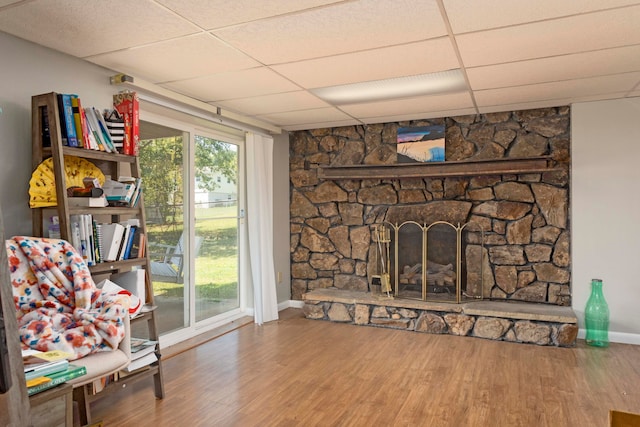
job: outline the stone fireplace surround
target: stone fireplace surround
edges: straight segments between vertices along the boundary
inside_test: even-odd
[[[440,333],[447,333],[549,345],[572,345],[577,334],[577,322],[571,310],[570,276],[569,183],[570,148],[569,107],[550,108],[438,119],[293,132],[290,141],[292,297],[304,300],[306,317]],[[472,221],[480,223],[485,231],[483,252],[476,255],[483,264],[484,301],[459,305],[418,305],[414,302],[380,300],[367,293],[371,277],[375,272],[371,226],[382,221],[399,222],[409,217],[427,224],[441,220],[454,223]],[[446,124],[446,162],[463,164],[463,171],[450,174],[426,170],[423,176],[398,177],[393,175],[378,177],[332,178],[328,172],[354,165],[366,165],[364,169],[396,164],[395,140],[398,126]],[[474,167],[464,171],[464,163],[517,160],[547,157],[551,167],[491,172],[491,167],[474,174]],[[529,307],[520,304],[516,310],[503,306],[507,302],[524,301]],[[540,313],[541,302],[550,314]],[[495,303],[507,314],[499,315]],[[478,304],[489,305],[485,312]]]

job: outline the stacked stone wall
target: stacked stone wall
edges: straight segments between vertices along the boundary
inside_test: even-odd
[[[375,247],[372,241],[371,225],[385,221],[394,223],[411,219],[428,224],[440,220],[460,223],[474,221],[484,228],[484,249],[469,252],[467,261],[484,262],[484,297],[496,299],[508,299],[566,305],[571,304],[570,275],[570,110],[568,106],[541,109],[369,125],[331,128],[292,132],[290,139],[291,230],[290,235],[292,297],[299,300],[308,291],[323,288],[367,291],[374,268]],[[317,169],[332,166],[393,164],[397,162],[396,143],[398,127],[446,124],[446,159],[458,161],[550,156],[557,166],[548,172],[474,176],[461,178],[321,180]],[[479,245],[478,237],[470,233],[468,244]]]

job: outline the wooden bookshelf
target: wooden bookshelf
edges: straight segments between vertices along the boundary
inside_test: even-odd
[[[124,169],[129,176],[140,177],[139,159],[135,156],[70,147],[63,145],[58,111],[57,94],[53,92],[32,97],[32,166],[34,170],[45,159],[52,158],[56,187],[57,206],[32,209],[33,232],[35,236],[46,236],[44,229],[45,214],[50,214],[52,209],[59,219],[61,238],[71,242],[71,232],[70,215],[77,214],[91,214],[100,218],[106,218],[108,222],[118,222],[127,218],[139,218],[141,231],[147,234],[143,195],[136,207],[106,207],[94,208],[70,207],[67,200],[65,169],[65,156],[73,156],[87,160],[95,164],[104,174],[117,178]],[[146,378],[153,377],[155,396],[161,400],[164,396],[163,376],[160,351],[157,345],[156,352],[158,360],[143,370],[117,377],[98,393],[93,395],[88,389],[90,385],[84,386],[83,394],[74,389],[74,398],[82,394],[85,401],[79,403],[87,408],[90,402]],[[130,271],[139,268],[150,271],[150,262],[145,249],[145,257],[111,262],[101,262],[89,267],[95,282],[98,277],[107,278],[112,274]],[[131,322],[146,324],[149,339],[158,341],[158,330],[156,324],[156,310],[152,310],[135,317]],[[145,275],[145,304],[150,307],[154,307],[153,291],[150,273]],[[48,116],[50,146],[45,146],[43,139],[43,114]]]

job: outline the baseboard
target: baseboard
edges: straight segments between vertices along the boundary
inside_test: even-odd
[[[627,344],[640,345],[640,334],[625,333],[621,332],[617,332],[609,331],[609,340],[610,342]],[[586,329],[579,329],[578,336],[579,339],[585,339],[586,335]]]
[[[290,308],[302,308],[304,307],[304,303],[303,301],[295,300],[288,300],[278,304],[278,311],[285,310],[283,309]]]

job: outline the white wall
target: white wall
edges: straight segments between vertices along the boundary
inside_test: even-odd
[[[590,293],[590,281],[593,277],[602,279],[604,292],[610,311],[610,341],[640,344],[640,224],[640,97],[614,100],[572,104],[572,213],[572,271],[573,307],[580,321],[580,328],[584,329],[584,309]]]
[[[276,273],[281,272],[281,280],[277,285],[277,299],[279,302],[291,300],[290,255],[290,235],[289,212],[289,134],[286,132],[280,135],[274,135],[273,165],[274,195],[274,210],[273,214],[274,222],[274,260]]]
[[[106,108],[111,105],[113,93],[117,92],[109,83],[109,78],[114,72],[39,46],[0,32],[0,50],[1,54],[0,71],[0,107],[4,111],[0,116],[0,201],[5,221],[5,232],[6,236],[31,234],[31,215],[28,205],[28,190],[31,173],[31,96],[48,92],[73,93],[78,94],[85,105]]]

